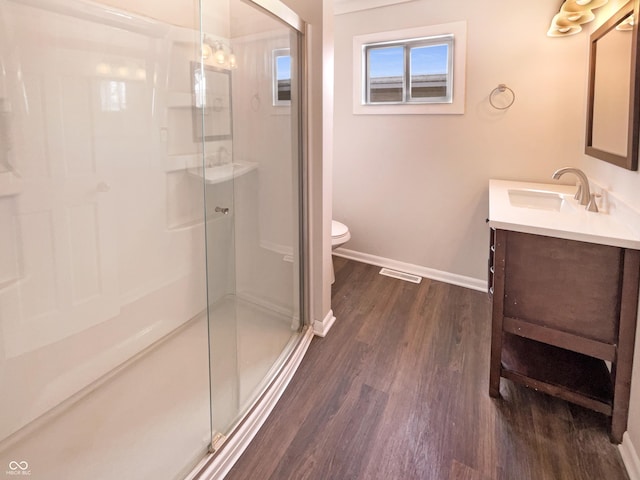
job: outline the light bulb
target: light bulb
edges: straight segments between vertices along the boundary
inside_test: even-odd
[[[210,57],[213,53],[211,48],[212,47],[205,43],[202,43],[201,48],[201,55],[203,59],[206,59]]]
[[[561,7],[561,9],[572,11],[578,11],[593,10],[599,8],[608,3],[609,0],[566,0]]]
[[[214,57],[215,61],[219,64],[224,64],[226,59],[226,56],[224,52],[223,48],[219,43],[216,47],[216,51],[214,55]]]
[[[230,52],[229,59],[229,67],[232,69],[236,69],[237,67],[237,62],[235,54],[231,53]]]
[[[565,19],[576,24],[583,24],[591,22],[595,19],[595,14],[589,9],[584,9],[580,6],[575,7],[578,4],[568,5],[566,1],[562,6],[559,13],[563,15]]]
[[[564,37],[572,35],[579,33],[583,28],[579,25],[562,22],[562,20],[554,18],[554,19],[548,32],[547,31],[547,36],[552,37]]]
[[[111,74],[112,70],[110,65],[106,63],[99,63],[96,67],[96,72],[101,75],[106,75]]]

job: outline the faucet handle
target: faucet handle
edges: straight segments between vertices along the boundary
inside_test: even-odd
[[[602,196],[599,194],[590,194],[590,199],[586,207],[586,211],[593,212],[597,213],[599,210],[596,202],[596,198]]]

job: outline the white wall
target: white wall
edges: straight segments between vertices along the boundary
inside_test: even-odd
[[[333,35],[331,21],[328,17],[333,13],[333,0],[282,0],[286,4],[300,15],[310,26],[308,36],[310,43],[308,53],[308,123],[307,127],[308,137],[310,190],[309,195],[310,208],[311,276],[311,321],[322,322],[331,312],[330,270],[331,254],[330,241],[331,197],[330,182],[327,178],[327,168],[331,168],[331,133],[326,130],[331,123],[332,115],[330,101],[332,97],[332,86],[331,77],[327,78],[327,69],[331,69],[330,59]]]
[[[419,0],[403,4],[337,16],[335,20],[335,128],[333,217],[349,226],[353,239],[344,247],[351,250],[485,281],[488,235],[485,220],[488,214],[488,180],[492,177],[548,181],[555,169],[566,164],[574,164],[580,156],[585,80],[583,51],[584,37],[552,39],[545,36],[550,20],[558,6],[558,1],[527,2],[508,9],[502,1],[455,0],[447,2]],[[465,115],[353,115],[352,110],[352,61],[352,39],[355,35],[452,22],[467,19],[466,110]],[[500,112],[489,106],[488,95],[500,83],[505,83],[515,91],[516,101],[508,111]]]
[[[259,11],[241,3],[234,4],[231,10],[242,8],[242,12],[233,12],[232,45],[240,66],[233,74],[234,120],[234,162],[255,162],[257,171],[234,180],[236,273],[236,293],[241,297],[248,297],[259,303],[264,303],[297,316],[298,302],[297,262],[293,264],[297,251],[299,203],[297,197],[297,144],[298,132],[296,110],[289,105],[273,105],[273,50],[290,48],[292,57],[297,59],[296,48],[290,29]],[[245,25],[237,25],[234,19],[242,19]],[[253,15],[257,16],[253,22],[247,22]],[[235,36],[239,32],[250,32],[241,36]],[[297,96],[293,105],[299,105]]]

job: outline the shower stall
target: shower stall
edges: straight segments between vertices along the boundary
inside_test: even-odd
[[[304,24],[292,10],[275,0],[139,0],[0,0],[0,474],[38,479],[179,479],[193,476],[198,467],[221,475],[263,418],[310,340],[306,287],[306,173],[304,149]]]

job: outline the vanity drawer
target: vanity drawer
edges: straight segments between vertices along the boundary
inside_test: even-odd
[[[608,246],[508,231],[505,249],[504,316],[609,344],[616,343],[620,310],[621,277],[625,249]]]

